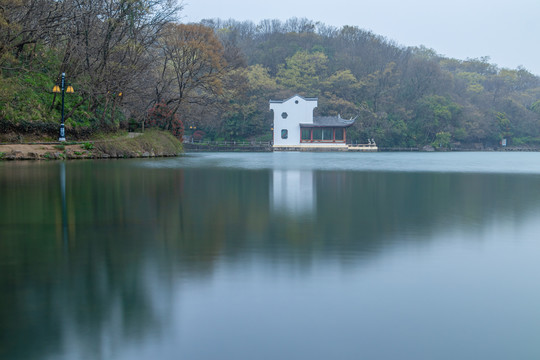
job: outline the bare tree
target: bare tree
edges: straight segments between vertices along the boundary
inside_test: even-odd
[[[174,109],[175,114],[180,108],[193,104],[200,105],[206,105],[216,102],[218,97],[223,92],[223,80],[228,70],[228,64],[225,58],[224,48],[211,28],[197,24],[169,24],[163,33],[160,43],[161,47],[161,52],[159,80],[156,84],[155,93],[155,102],[165,102]]]
[[[77,80],[81,92],[90,103],[90,108],[105,122],[107,113],[116,108],[117,102],[121,100],[120,94],[130,96],[138,92],[138,79],[152,64],[150,52],[165,26],[175,19],[182,7],[171,0],[73,0],[76,10],[74,19],[69,26],[70,37],[65,39],[65,65]]]
[[[5,0],[0,3],[0,67],[7,62],[16,60],[22,52],[26,45],[37,44],[38,40],[44,43],[53,43],[60,35],[62,30],[62,26],[72,19],[72,4],[68,1],[36,0]]]

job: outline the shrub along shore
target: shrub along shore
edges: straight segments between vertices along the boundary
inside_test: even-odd
[[[183,148],[182,143],[168,132],[153,130],[131,136],[125,136],[100,140],[90,141],[83,143],[67,143],[12,144],[0,145],[0,160],[50,160],[83,159],[135,158],[148,157],[168,157],[177,156],[183,152]]]

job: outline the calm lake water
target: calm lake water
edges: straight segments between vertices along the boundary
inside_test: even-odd
[[[190,154],[181,158],[142,160],[0,163],[0,359],[185,359],[189,360],[330,359],[540,359],[540,153],[251,153]]]

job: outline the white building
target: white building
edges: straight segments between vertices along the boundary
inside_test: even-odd
[[[286,100],[270,100],[270,110],[274,111],[273,134],[274,150],[340,150],[347,151],[346,138],[346,129],[354,123],[354,119],[348,120],[342,119],[339,115],[336,117],[313,117],[313,111],[317,106],[318,98],[304,98],[298,95],[296,95],[291,98]]]

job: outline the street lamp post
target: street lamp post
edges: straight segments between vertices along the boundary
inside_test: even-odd
[[[196,132],[197,128],[196,126],[190,125],[189,128],[191,132],[191,142],[193,143],[195,139],[194,138],[194,133]]]
[[[66,87],[65,77],[65,73],[62,73],[61,78],[60,87],[59,85],[55,85],[53,89],[53,92],[62,94],[61,120],[59,139],[60,142],[65,141],[66,141],[65,135],[64,116],[64,102],[65,92],[72,93],[74,92],[73,88],[70,84]]]

